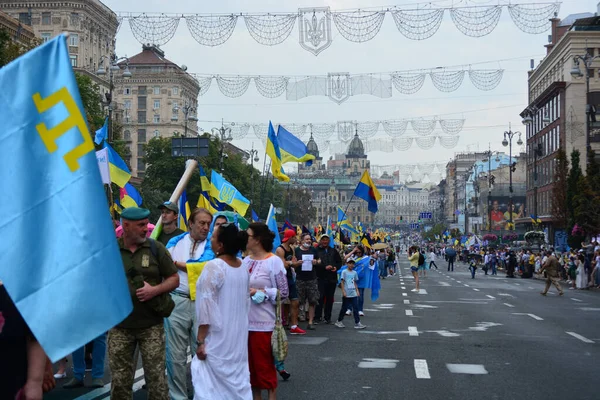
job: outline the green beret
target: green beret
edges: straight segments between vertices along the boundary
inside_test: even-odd
[[[124,209],[121,214],[121,218],[124,219],[132,221],[137,221],[145,219],[149,217],[150,213],[148,209],[136,207],[130,207]]]

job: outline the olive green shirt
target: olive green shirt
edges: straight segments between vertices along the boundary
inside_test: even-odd
[[[178,228],[176,228],[172,233],[168,234],[163,231],[160,234],[157,238],[157,240],[166,246],[170,239],[177,236],[182,234],[185,233],[182,229]]]
[[[133,253],[124,246],[123,238],[119,238],[118,243],[126,275],[132,263],[136,271],[143,276],[143,280],[149,284],[155,286],[163,282],[164,279],[177,273],[177,269],[174,264],[170,255],[163,244],[155,240],[157,257],[153,256],[148,239]],[[128,275],[128,282],[133,304],[133,310],[129,316],[117,326],[118,328],[129,329],[142,329],[163,323],[163,318],[156,313],[147,303],[141,302],[136,295],[136,289]]]

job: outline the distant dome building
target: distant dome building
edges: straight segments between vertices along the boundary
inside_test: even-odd
[[[358,134],[356,131],[355,135],[352,140],[348,146],[347,151],[347,159],[348,157],[357,158],[365,158],[367,157],[365,153],[364,146],[362,142],[358,136]]]

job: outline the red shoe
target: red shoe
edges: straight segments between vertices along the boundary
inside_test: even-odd
[[[297,326],[295,328],[291,328],[290,330],[290,334],[293,335],[305,335],[306,333],[306,331],[302,329]]]

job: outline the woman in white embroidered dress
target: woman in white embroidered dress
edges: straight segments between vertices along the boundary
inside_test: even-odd
[[[288,296],[288,287],[285,268],[281,259],[272,253],[275,234],[271,232],[266,224],[257,222],[250,224],[247,230],[248,236],[247,250],[249,254],[242,262],[250,274],[250,295],[252,299],[249,316],[248,356],[253,399],[258,400],[262,399],[262,390],[268,390],[268,400],[276,400],[277,376],[271,345],[271,338],[275,323],[276,296],[279,289],[282,301]]]
[[[199,326],[197,337],[198,343],[197,351],[191,366],[195,400],[252,400],[248,362],[248,315],[250,304],[248,271],[236,255],[245,248],[248,238],[246,231],[239,231],[234,224],[222,224],[212,236],[211,247],[218,257],[207,263],[197,283],[196,313]]]

